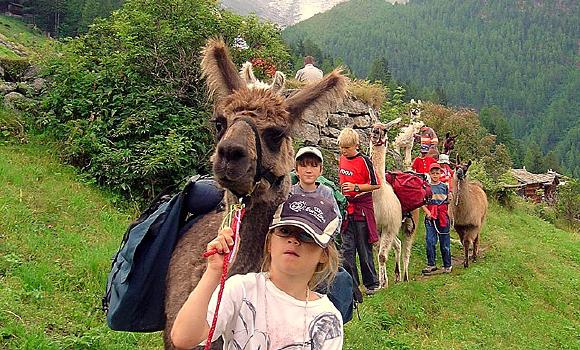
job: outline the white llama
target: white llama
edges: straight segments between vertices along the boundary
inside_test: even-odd
[[[386,265],[389,253],[394,243],[395,253],[395,281],[400,281],[400,273],[401,241],[397,236],[401,226],[402,214],[401,205],[391,186],[385,179],[385,161],[387,145],[387,132],[389,128],[400,121],[400,118],[386,124],[378,123],[374,124],[371,132],[370,143],[370,156],[381,182],[381,188],[372,192],[375,217],[378,232],[380,237],[378,259],[380,288],[388,287],[388,278],[386,270]]]

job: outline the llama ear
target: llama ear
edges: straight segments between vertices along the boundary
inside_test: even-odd
[[[324,109],[328,109],[342,100],[346,94],[348,78],[341,74],[341,70],[339,67],[329,74],[320,81],[307,85],[300,91],[286,100],[288,107],[288,111],[291,117],[293,123],[297,122],[306,109],[321,107]]]
[[[243,82],[247,85],[251,84],[255,84],[256,80],[257,80],[253,72],[253,66],[251,62],[245,62],[242,66],[242,68],[239,73],[240,76]]]
[[[472,162],[470,159],[467,164],[467,168],[469,168],[471,166]]]
[[[456,157],[456,164],[459,164],[457,165],[461,164],[461,162],[459,154],[457,154]]]
[[[206,80],[209,90],[209,95],[218,98],[224,97],[230,94],[234,91],[244,87],[243,82],[239,75],[235,66],[230,56],[226,45],[222,39],[213,38],[209,39],[202,52],[203,59],[201,63],[202,75]]]
[[[283,72],[277,71],[276,70],[271,87],[272,92],[277,93],[281,92],[283,90],[285,86],[286,78]]]
[[[445,137],[446,139],[450,138],[450,132],[447,132],[445,135]]]

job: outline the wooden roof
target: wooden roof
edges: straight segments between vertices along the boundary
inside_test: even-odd
[[[511,169],[512,175],[517,179],[518,183],[523,184],[553,184],[557,178],[561,176],[561,175],[555,172],[550,170],[544,174],[534,174],[527,171],[525,167],[522,169]]]

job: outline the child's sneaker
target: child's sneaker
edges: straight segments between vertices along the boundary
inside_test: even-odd
[[[452,271],[452,266],[448,266],[450,267],[444,267],[443,269],[443,273],[451,273]]]
[[[431,273],[437,270],[437,267],[435,266],[428,266],[423,269],[422,268],[422,273],[425,274]]]
[[[366,295],[368,296],[376,294],[381,288],[377,286],[378,287],[371,288],[366,290]]]

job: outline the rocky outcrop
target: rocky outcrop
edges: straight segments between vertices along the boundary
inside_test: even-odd
[[[39,70],[35,67],[30,67],[21,77],[18,82],[6,81],[0,81],[0,97],[3,97],[4,106],[8,108],[18,110],[25,106],[29,105],[35,101],[44,91],[46,86],[46,80],[39,77]]]
[[[331,112],[323,112],[319,110],[310,110],[305,113],[303,117],[303,122],[295,133],[295,138],[304,144],[314,145],[332,152],[338,154],[337,138],[342,129],[347,127],[351,127],[359,133],[361,146],[366,149],[369,143],[369,135],[371,126],[377,122],[376,118],[370,115],[369,111],[370,105],[360,100],[353,96],[349,96],[339,105],[331,108]],[[285,93],[288,97],[295,91],[291,90]]]

